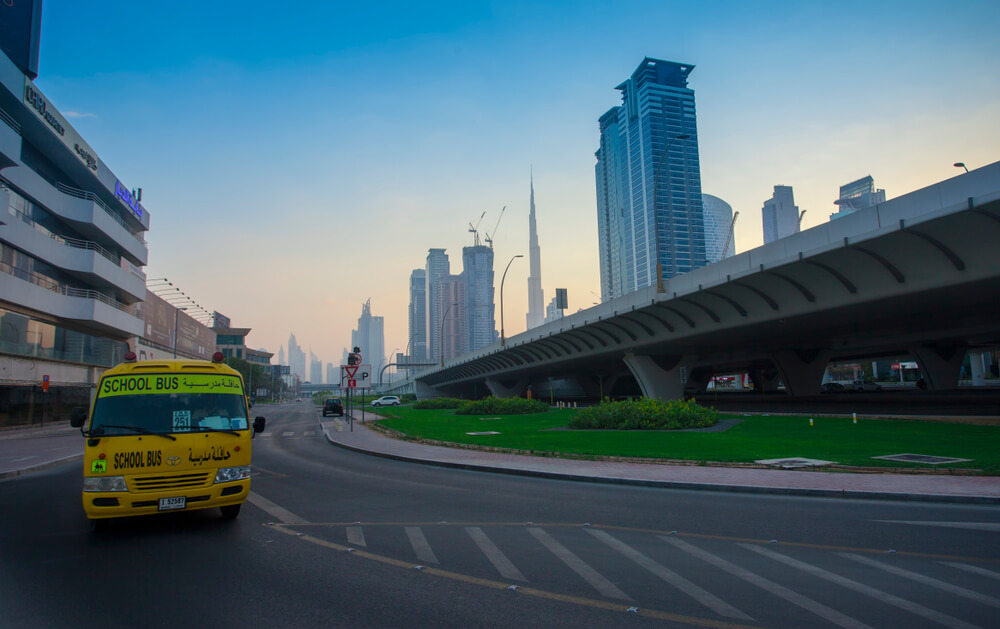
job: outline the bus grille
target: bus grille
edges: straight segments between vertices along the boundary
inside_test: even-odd
[[[170,489],[179,489],[205,486],[209,482],[212,472],[200,472],[171,475],[163,475],[138,477],[132,478],[135,492],[154,491],[158,491]]]

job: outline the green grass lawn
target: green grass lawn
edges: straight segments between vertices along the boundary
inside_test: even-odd
[[[413,438],[540,452],[550,452],[580,455],[634,457],[746,463],[761,459],[802,457],[832,461],[841,465],[875,467],[935,467],[928,465],[874,460],[873,456],[907,453],[974,459],[968,463],[950,464],[946,467],[978,469],[990,474],[1000,474],[1000,426],[985,426],[925,421],[859,419],[856,425],[848,418],[817,418],[811,427],[808,417],[786,417],[720,415],[722,419],[737,418],[742,422],[724,432],[546,430],[566,426],[574,411],[567,409],[532,415],[503,416],[498,419],[454,415],[453,411],[417,410],[405,406],[381,411],[387,418],[379,422],[384,426]],[[473,436],[466,433],[495,431],[501,434]]]

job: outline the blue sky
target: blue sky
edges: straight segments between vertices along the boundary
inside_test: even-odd
[[[760,208],[776,184],[792,185],[807,228],[828,220],[840,184],[871,174],[891,198],[955,175],[956,160],[975,168],[996,161],[1000,137],[1000,4],[993,2],[631,2],[375,3],[173,2],[169,3],[44,1],[38,84],[125,184],[143,188],[143,202],[151,215],[149,277],[169,277],[204,306],[228,314],[236,325],[254,328],[248,342],[275,352],[291,332],[325,362],[338,362],[365,300],[386,320],[386,350],[405,348],[408,275],[423,265],[428,247],[446,247],[459,273],[462,246],[473,244],[467,225],[487,212],[480,229],[492,231],[503,205],[508,207],[494,239],[497,271],[527,249],[529,171],[533,168],[546,301],[558,286],[569,288],[570,310],[590,306],[599,292],[594,167],[599,116],[619,102],[618,86],[646,56],[695,64],[689,83],[696,93],[703,188],[740,210],[735,242],[739,252],[761,244]],[[505,323],[508,336],[525,329],[527,260],[514,262],[505,283]]]

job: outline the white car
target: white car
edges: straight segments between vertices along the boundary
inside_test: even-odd
[[[870,379],[855,379],[852,384],[851,389],[856,392],[862,392],[881,391],[883,387]]]
[[[401,402],[399,397],[395,396],[384,396],[371,402],[371,406],[377,408],[381,406],[398,406]]]

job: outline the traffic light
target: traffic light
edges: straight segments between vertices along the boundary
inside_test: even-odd
[[[356,354],[352,352],[348,354],[348,365],[354,366],[353,365],[357,364],[357,354]]]

